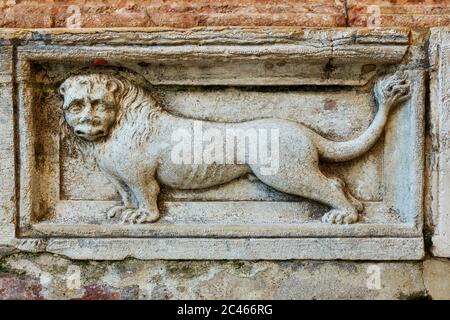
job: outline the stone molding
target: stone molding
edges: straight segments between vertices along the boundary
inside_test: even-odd
[[[450,155],[450,85],[449,81],[450,71],[450,30],[447,28],[436,28],[431,31],[429,50],[430,64],[430,98],[431,102],[430,111],[430,120],[431,124],[430,133],[430,162],[429,166],[430,174],[430,194],[428,198],[430,199],[431,222],[434,232],[432,240],[433,243],[431,248],[433,255],[444,257],[450,257]]]

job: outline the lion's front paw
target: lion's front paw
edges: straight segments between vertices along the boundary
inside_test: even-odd
[[[122,205],[117,205],[112,207],[107,210],[106,215],[108,219],[111,219],[122,214],[123,211],[130,209],[130,207]]]
[[[138,209],[132,208],[134,209],[129,209],[125,210],[122,214],[122,223],[138,224],[155,222],[156,221],[160,218],[160,216],[159,212],[155,212],[147,210],[143,208],[136,208]]]
[[[326,223],[339,224],[351,224],[357,222],[359,217],[357,212],[350,212],[343,210],[337,209],[333,209],[324,214],[322,218],[322,222]]]
[[[379,103],[384,105],[393,106],[399,103],[405,101],[409,97],[410,89],[410,82],[407,73],[399,72],[378,82],[375,89],[376,97]]]

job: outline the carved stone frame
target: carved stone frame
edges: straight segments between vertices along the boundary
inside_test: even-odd
[[[431,31],[429,51],[431,72],[430,73],[430,96],[431,102],[430,113],[431,131],[430,140],[430,161],[429,165],[430,169],[429,208],[430,216],[434,231],[431,250],[434,255],[444,257],[450,257],[450,146],[449,142],[450,136],[450,49],[450,28],[436,28]]]
[[[33,121],[30,107],[33,103],[33,89],[29,82],[32,76],[32,63],[68,61],[86,63],[102,57],[112,64],[124,61],[158,61],[175,62],[179,60],[197,62],[255,63],[281,60],[302,63],[323,63],[324,67],[332,62],[336,70],[326,77],[254,76],[224,79],[218,76],[209,80],[208,84],[230,85],[297,85],[317,83],[323,85],[364,85],[375,73],[369,73],[356,79],[345,79],[349,61],[356,64],[404,64],[404,57],[409,47],[409,32],[404,30],[336,30],[208,28],[184,31],[151,29],[129,31],[115,30],[52,31],[48,30],[20,33],[9,30],[2,35],[5,45],[1,47],[1,95],[5,98],[0,105],[1,124],[5,125],[0,134],[2,185],[0,220],[0,244],[10,248],[33,252],[42,251],[63,254],[76,259],[122,259],[129,256],[144,259],[342,259],[367,260],[407,260],[422,259],[424,252],[422,233],[423,113],[424,76],[422,71],[406,67],[413,82],[411,100],[402,110],[393,114],[387,126],[384,163],[389,163],[390,171],[385,172],[385,185],[391,197],[373,205],[373,210],[386,210],[390,207],[400,208],[404,222],[390,225],[381,224],[341,226],[312,223],[297,226],[255,226],[251,228],[215,228],[199,230],[196,226],[183,230],[169,230],[154,224],[145,226],[136,232],[134,226],[96,227],[92,226],[44,224],[33,221],[33,195],[39,190],[34,190],[35,160]],[[181,80],[161,79],[162,83],[173,84],[193,83],[190,79]],[[197,79],[196,85],[206,84]],[[72,202],[67,208],[74,209]]]

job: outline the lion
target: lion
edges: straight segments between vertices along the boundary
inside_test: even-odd
[[[200,189],[221,185],[248,174],[253,174],[264,183],[279,191],[320,202],[330,207],[321,220],[326,223],[349,224],[357,222],[363,212],[363,204],[349,193],[341,179],[324,176],[319,167],[319,161],[338,162],[354,159],[371,149],[382,133],[391,109],[409,97],[410,83],[406,73],[400,72],[377,81],[374,87],[374,99],[379,108],[370,126],[358,137],[349,141],[338,142],[327,139],[302,124],[288,120],[267,118],[236,123],[212,122],[178,116],[163,109],[150,92],[122,76],[100,73],[69,76],[58,88],[63,99],[62,108],[66,125],[75,138],[77,144],[84,155],[91,157],[113,185],[121,197],[121,204],[114,206],[107,211],[107,218],[121,217],[122,223],[148,223],[157,221],[160,217],[157,201],[161,185],[177,189]],[[207,129],[223,132],[228,129],[245,130],[250,129],[279,129],[279,166],[277,172],[270,174],[262,174],[262,163],[247,162],[242,163],[202,163],[198,164],[174,163],[170,155],[176,143],[171,139],[178,128],[191,128],[199,121]]]

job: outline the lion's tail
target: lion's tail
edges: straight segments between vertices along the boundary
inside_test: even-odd
[[[372,148],[381,135],[383,131],[388,118],[390,107],[380,103],[379,109],[374,119],[366,131],[361,135],[353,140],[341,142],[332,141],[325,138],[314,132],[311,136],[311,138],[318,149],[319,155],[322,160],[329,162],[337,162],[351,160],[363,154]]]

